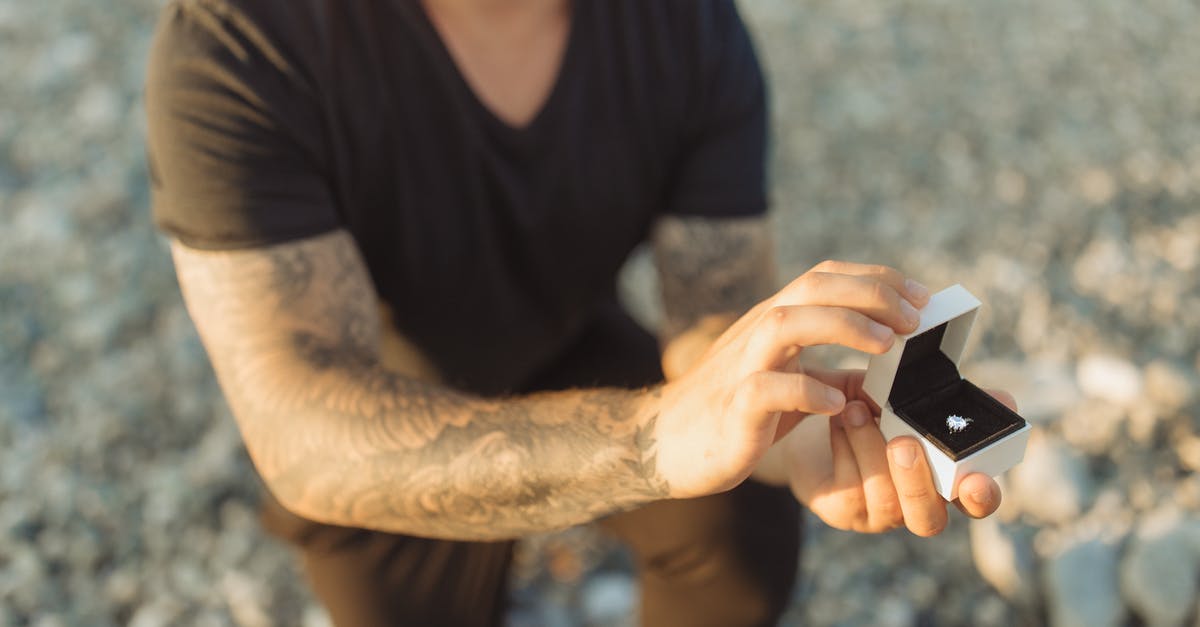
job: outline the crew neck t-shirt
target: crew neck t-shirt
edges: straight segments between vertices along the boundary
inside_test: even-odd
[[[450,384],[481,393],[512,392],[561,354],[615,299],[615,276],[630,252],[645,239],[657,216],[668,214],[724,218],[764,212],[765,97],[763,80],[750,38],[731,0],[573,0],[569,34],[558,75],[541,109],[527,126],[515,129],[496,117],[473,93],[417,0],[173,0],[161,15],[150,57],[146,93],[153,212],[158,227],[185,245],[203,249],[259,248],[345,228],[360,249],[379,297],[391,307],[397,330],[423,350]]]

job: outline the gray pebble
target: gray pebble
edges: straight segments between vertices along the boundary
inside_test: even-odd
[[[1044,579],[1047,590],[1049,615],[1051,627],[1115,627],[1121,623],[1124,614],[1117,583],[1117,547],[1113,543],[1095,539],[1086,539],[1073,542],[1052,556],[1044,567]]]

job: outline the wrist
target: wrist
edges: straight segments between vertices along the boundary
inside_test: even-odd
[[[664,390],[669,384],[660,384],[646,389],[637,396],[633,408],[632,433],[626,438],[628,467],[635,475],[635,480],[645,487],[646,496],[651,500],[659,500],[671,497],[671,486],[659,470],[659,436],[664,403]]]

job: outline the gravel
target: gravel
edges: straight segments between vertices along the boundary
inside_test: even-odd
[[[772,81],[773,137],[772,199],[782,274],[793,277],[826,257],[894,264],[935,288],[961,282],[986,303],[963,369],[976,384],[1012,390],[1038,432],[1025,464],[1007,478],[1006,503],[996,521],[970,524],[955,513],[942,536],[924,541],[900,531],[865,538],[807,522],[805,562],[786,623],[812,625],[1194,624],[1198,619],[1196,525],[1200,494],[1200,250],[1200,81],[1191,80],[1200,64],[1199,7],[1193,0],[1017,0],[1005,2],[741,0]],[[0,625],[327,625],[329,621],[303,584],[292,552],[265,536],[254,519],[258,482],[180,300],[164,240],[149,225],[140,84],[158,0],[0,0],[0,291]],[[519,551],[512,595],[513,625],[630,624],[638,595],[627,556],[613,542],[588,527],[529,539]],[[653,272],[644,250],[630,260],[622,291],[644,321],[658,320]],[[832,363],[863,364],[859,356],[828,351]]]

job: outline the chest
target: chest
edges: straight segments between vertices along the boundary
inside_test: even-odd
[[[511,5],[502,19],[489,21],[483,17],[458,15],[436,2],[423,3],[431,27],[473,96],[499,120],[514,128],[525,128],[544,107],[563,65],[571,33],[570,2],[559,0],[548,3],[528,3]]]
[[[585,13],[575,16],[556,71],[539,70],[541,88],[550,90],[535,107],[517,112],[533,116],[524,126],[514,126],[478,94],[434,27],[419,15],[403,23],[406,37],[380,38],[375,62],[346,64],[336,80],[329,137],[335,144],[332,168],[340,211],[370,260],[388,260],[387,281],[430,287],[437,282],[496,283],[502,273],[532,294],[560,293],[563,281],[608,283],[630,250],[644,237],[670,191],[675,138],[663,105],[672,91],[662,78],[647,72],[649,56],[630,43],[615,55],[612,40],[652,44],[654,39],[622,37],[609,25]],[[539,47],[553,57],[554,46]]]

